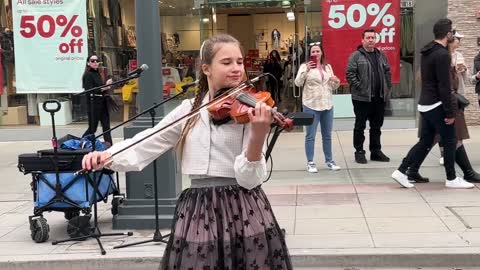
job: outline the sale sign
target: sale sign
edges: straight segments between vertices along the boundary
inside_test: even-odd
[[[392,83],[399,83],[400,79],[400,0],[322,0],[323,19],[322,40],[323,45],[327,62],[331,64],[336,76],[340,78],[343,85],[346,85],[346,68],[349,57],[361,44],[363,30],[372,29],[376,31],[377,44],[377,48],[385,53],[391,68],[392,78]]]
[[[17,93],[73,93],[83,91],[81,78],[86,66],[86,60],[88,56],[87,39],[88,34],[85,1],[81,0],[15,0],[12,2],[13,8],[13,22],[15,46],[15,57],[16,87]]]

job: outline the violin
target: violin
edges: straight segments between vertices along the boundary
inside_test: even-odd
[[[213,99],[197,108],[182,116],[176,120],[158,129],[135,142],[111,154],[107,161],[111,161],[113,157],[131,148],[140,143],[161,132],[169,129],[187,120],[196,116],[200,113],[200,110],[206,107],[212,116],[213,119],[221,120],[227,118],[228,122],[232,118],[236,123],[243,124],[249,122],[248,112],[248,108],[255,107],[258,102],[265,102],[268,106],[273,106],[274,102],[269,92],[254,92],[254,88],[252,84],[258,81],[269,74],[266,73],[258,76],[248,81],[242,83],[236,87],[219,92]],[[273,117],[277,125],[288,131],[293,128],[293,120],[285,117],[274,109],[272,112]],[[83,169],[75,172],[75,175],[83,174],[88,172],[87,170]]]
[[[264,102],[269,106],[273,108],[275,102],[271,96],[271,93],[262,91],[256,92],[253,86],[252,86],[243,90],[239,93],[226,98],[221,102],[212,104],[206,108],[212,117],[214,123],[221,124],[225,123],[232,119],[238,124],[244,124],[249,122],[248,110],[252,107],[254,108],[258,102]],[[293,122],[292,119],[287,118],[282,114],[273,109],[272,115],[277,125],[288,131],[292,130],[293,126]],[[221,94],[224,91],[220,91]]]

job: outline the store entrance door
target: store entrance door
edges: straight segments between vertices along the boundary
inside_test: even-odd
[[[254,28],[252,15],[237,15],[233,14],[228,16],[228,33],[237,38],[240,42],[245,48],[253,48],[255,45],[255,39],[252,33],[254,33]]]

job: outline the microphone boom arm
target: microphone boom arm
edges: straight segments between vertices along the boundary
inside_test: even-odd
[[[148,113],[162,105],[174,99],[180,95],[185,93],[185,89],[182,88],[182,91],[179,93],[157,104],[155,104],[141,112],[127,120],[115,126],[95,137],[95,139],[97,139],[106,134],[134,120],[147,113]]]
[[[139,78],[140,76],[140,74],[135,74],[133,75],[128,77],[111,83],[110,84],[106,84],[89,89],[79,93],[73,94],[73,96],[79,96],[89,94],[94,91],[107,87],[109,87],[123,83],[133,79]]]

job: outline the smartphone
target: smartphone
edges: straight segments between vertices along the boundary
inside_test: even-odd
[[[311,55],[310,58],[309,62],[310,61],[314,63],[314,68],[318,67],[317,66],[317,62],[318,60],[317,55]]]

